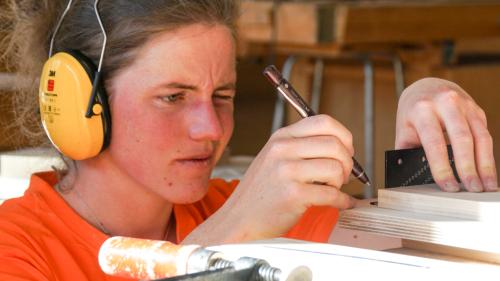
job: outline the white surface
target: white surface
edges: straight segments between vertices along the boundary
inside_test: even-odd
[[[0,203],[8,199],[22,196],[27,187],[29,183],[29,179],[11,178],[1,177],[0,180]]]
[[[486,264],[469,264],[449,262],[440,260],[362,249],[329,244],[311,243],[293,240],[281,239],[276,239],[259,243],[217,246],[210,249],[222,252],[228,259],[235,260],[243,256],[247,256],[264,259],[272,265],[287,272],[298,266],[305,265],[311,269],[314,281],[333,280],[383,280],[387,281],[416,280],[467,280],[472,277],[476,280],[498,280],[500,273],[500,267]]]
[[[36,148],[38,149],[27,149],[0,153],[0,202],[10,198],[22,196],[28,186],[30,177],[32,173],[51,170],[51,166],[61,167],[62,161],[55,152],[54,150]]]
[[[51,166],[61,167],[62,161],[54,150],[36,148],[38,149],[27,149],[0,153],[0,177],[29,179],[31,174],[37,172],[51,170]]]

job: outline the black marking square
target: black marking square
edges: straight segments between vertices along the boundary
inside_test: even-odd
[[[435,183],[431,173],[430,167],[425,153],[423,148],[418,148],[395,150],[390,150],[385,152],[385,187],[388,188],[393,187],[408,186],[428,184]],[[458,182],[460,182],[455,166],[451,145],[447,145],[448,153],[448,157],[455,176]]]

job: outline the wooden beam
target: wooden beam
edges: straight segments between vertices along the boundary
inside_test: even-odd
[[[371,4],[357,5],[340,5],[336,8],[335,35],[335,41],[342,45],[393,42],[405,43],[424,42],[439,40],[451,40],[463,38],[491,37],[500,36],[500,4],[496,3],[468,3],[452,4],[395,4],[375,5]]]
[[[0,73],[0,94],[5,92],[14,91],[21,88],[24,89],[28,88],[33,83],[39,83],[38,80],[40,79],[33,80],[26,77],[24,77],[15,73],[1,72]]]
[[[274,39],[272,35],[274,26],[276,43],[313,45],[321,43],[336,43],[342,46],[350,46],[387,43],[398,44],[418,44],[436,41],[494,37],[500,36],[500,24],[497,20],[500,16],[500,3],[484,2],[479,3],[435,1],[422,3],[403,1],[382,2],[376,1],[354,1],[349,3],[334,1],[284,2],[277,5],[273,13],[273,2],[253,1],[242,1],[242,15],[238,24],[242,39],[257,42],[270,42]]]
[[[270,42],[272,35],[272,13],[273,3],[271,2],[241,1],[241,15],[238,19],[237,26],[238,24],[238,35],[241,40],[256,42]]]
[[[16,79],[16,75],[11,73],[0,72],[0,93],[4,91],[9,91],[14,89],[14,87]]]

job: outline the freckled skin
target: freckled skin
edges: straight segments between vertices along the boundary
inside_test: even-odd
[[[197,201],[205,195],[212,168],[220,157],[231,136],[233,129],[233,101],[213,100],[219,86],[236,82],[234,41],[228,28],[223,26],[207,26],[198,24],[182,28],[176,31],[160,34],[147,42],[132,65],[118,73],[110,85],[113,129],[110,146],[103,154],[130,179],[173,203],[187,203]],[[211,158],[207,165],[197,165],[187,161],[178,160],[209,154]],[[159,98],[177,93],[186,94],[183,100],[172,104]],[[175,83],[192,86],[192,90],[163,87],[170,83]]]

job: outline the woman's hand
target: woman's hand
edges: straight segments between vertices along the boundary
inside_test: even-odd
[[[352,135],[345,127],[331,117],[324,115],[317,115],[283,128],[274,133],[250,166],[241,182],[222,208],[200,227],[204,228],[212,225],[211,229],[214,233],[214,225],[218,229],[226,229],[224,242],[264,239],[282,235],[295,225],[307,208],[311,206],[332,206],[344,209],[353,206],[354,200],[348,195],[340,191],[340,187],[348,181],[352,168],[352,156],[354,152],[352,144]]]
[[[487,121],[484,112],[465,91],[455,84],[445,80],[434,78],[427,78],[415,82],[404,91],[399,101],[396,126],[396,149],[409,148],[423,146],[429,162],[432,174],[437,184],[445,191],[458,191],[459,187],[448,160],[445,135],[446,133],[452,146],[458,175],[468,191],[476,192],[487,191],[496,191],[498,186],[495,161],[493,154],[493,143],[492,138],[487,128]]]

